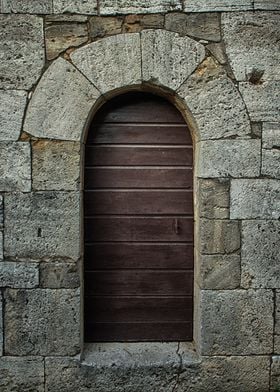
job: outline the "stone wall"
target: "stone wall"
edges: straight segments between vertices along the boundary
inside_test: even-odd
[[[280,79],[279,57],[280,41],[280,4],[278,0],[158,0],[151,2],[136,0],[0,0],[0,315],[0,392],[141,391],[214,391],[275,392],[280,390]],[[153,91],[166,97],[180,109],[193,134],[195,149],[195,197],[196,233],[194,342],[191,346],[180,343],[125,346],[83,346],[82,321],[82,250],[81,209],[83,146],[88,121],[105,100],[130,89]]]

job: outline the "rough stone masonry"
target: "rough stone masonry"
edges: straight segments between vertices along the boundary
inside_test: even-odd
[[[275,392],[280,390],[280,61],[280,0],[114,0],[0,0],[0,392],[136,392],[141,391],[194,392]],[[81,172],[84,131],[89,116],[111,97],[131,89],[145,89],[163,94],[180,109],[192,131],[195,150],[195,287],[194,342],[188,345],[182,342],[126,345],[83,345],[82,253],[82,183]]]

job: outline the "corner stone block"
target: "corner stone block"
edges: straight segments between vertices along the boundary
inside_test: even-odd
[[[230,215],[231,219],[280,219],[280,186],[279,181],[270,179],[233,179],[231,182],[231,193],[230,191],[231,198]]]
[[[2,12],[5,13],[19,13],[26,14],[24,13],[33,14],[48,14],[52,13],[52,0],[33,0],[32,2],[29,0],[2,0]]]
[[[89,114],[100,94],[94,86],[66,60],[60,58],[53,62],[44,74],[36,88],[28,107],[24,127],[25,132],[39,138],[59,139],[73,141],[79,141],[82,139],[84,127]]]
[[[115,89],[127,86],[136,85],[141,83],[141,61],[140,36],[137,32],[132,34],[124,34],[108,37],[85,46],[75,51],[71,54],[71,58],[76,67],[103,93],[109,92]]]
[[[277,58],[274,53],[279,53],[280,49],[280,32],[279,25],[280,13],[258,12],[254,12],[238,13],[228,13],[222,14],[222,29],[227,51],[227,55],[235,77],[239,81],[244,81],[248,80],[254,71],[263,72],[262,80],[279,80],[280,76],[280,71]]]
[[[19,193],[7,194],[5,198],[5,257],[10,260],[33,261],[41,260],[45,261],[56,260],[54,261],[65,260],[74,261],[78,259],[80,255],[80,196],[78,192],[39,192],[25,194]]]
[[[253,10],[253,4],[251,0],[237,0],[233,1],[225,0],[184,0],[184,12],[202,12],[225,11],[238,11]]]
[[[128,14],[133,14],[158,13],[162,13],[170,11],[179,11],[182,9],[181,0],[153,0],[153,2],[149,2],[145,0],[118,0],[117,2],[114,0],[99,0],[100,14],[103,15]]]
[[[240,235],[239,222],[235,221],[225,220],[204,220],[204,219],[200,221],[200,233],[199,237],[200,243],[200,249],[202,254],[230,254],[236,252],[240,249]]]
[[[96,15],[97,13],[97,0],[53,0],[53,10],[55,14],[66,13],[72,13],[85,14]]]
[[[31,190],[31,151],[29,143],[21,142],[0,142],[0,191],[20,191],[27,192]]]
[[[270,391],[272,392],[276,392],[279,390],[280,384],[280,356],[274,356],[272,357],[271,374],[271,387]]]
[[[272,178],[280,179],[280,150],[278,149],[273,149],[269,150],[263,149],[262,152],[262,161],[261,174]]]
[[[26,357],[22,358],[5,356],[5,357],[0,358],[0,390],[4,392],[16,391],[25,392],[44,392],[44,362],[43,358],[37,357]]]
[[[0,141],[15,141],[19,138],[22,125],[23,118],[26,104],[27,94],[25,91],[7,90],[0,90]]]
[[[201,351],[202,355],[261,355],[270,354],[273,349],[273,295],[272,290],[232,290],[218,291],[204,290],[202,293],[201,305],[202,311]]]
[[[23,288],[33,288],[39,285],[39,272],[37,263],[27,263],[5,262],[1,262],[0,267],[0,287]]]
[[[80,285],[80,278],[79,267],[78,263],[69,263],[63,262],[59,263],[55,262],[50,263],[46,262],[42,262],[40,265],[40,286],[44,288],[78,288]]]
[[[80,350],[80,295],[79,290],[65,289],[56,290],[54,289],[37,289],[25,290],[7,289],[5,292],[5,314],[4,318],[5,332],[5,351],[6,355],[14,355],[18,356],[33,355],[76,355]]]
[[[199,197],[196,201],[198,208],[198,213],[201,218],[212,219],[229,219],[229,193],[230,185],[228,179],[198,179],[198,193]]]
[[[36,16],[26,15],[0,15],[0,72],[1,76],[0,83],[0,88],[17,89],[30,89],[36,82],[40,76],[44,63],[44,50],[43,27],[43,19]]]
[[[181,37],[179,34],[162,30],[149,30],[141,32],[142,52],[143,81],[159,84],[174,90],[178,89],[181,85],[190,75],[203,60],[205,56],[205,49],[203,45],[188,37]]]
[[[229,140],[201,141],[198,145],[198,154],[199,156],[197,166],[197,176],[206,178],[229,177],[256,177],[260,174],[261,152],[261,141],[254,139],[252,140]]]

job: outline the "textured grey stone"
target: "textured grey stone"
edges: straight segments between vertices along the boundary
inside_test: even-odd
[[[280,387],[280,356],[274,356],[272,357],[271,372],[271,392],[278,392]]]
[[[0,231],[0,260],[3,260],[3,255],[4,251],[3,246],[3,233],[4,232]]]
[[[280,335],[274,335],[274,353],[280,355]]]
[[[2,297],[2,293],[0,290],[0,358],[3,354],[3,314]],[[0,382],[0,387],[1,385],[1,380]],[[1,357],[0,359],[1,361]]]
[[[218,13],[197,13],[193,14],[175,13],[168,13],[165,18],[165,28],[180,34],[181,35],[188,35],[200,39],[212,41],[221,41],[220,26],[220,18]]]
[[[238,11],[253,10],[253,4],[251,0],[236,0],[232,1],[228,0],[184,0],[184,12],[202,12],[225,11]]]
[[[71,58],[73,62],[84,75],[103,93],[105,93],[117,88],[138,84],[141,82],[141,62],[140,39],[140,35],[137,33],[133,34],[126,34],[111,36],[85,46],[72,53]]]
[[[181,0],[153,0],[152,3],[145,0],[117,0],[119,1],[111,0],[99,0],[100,12],[101,15],[127,14],[143,13],[152,13],[174,11],[182,9]]]
[[[280,291],[278,290],[276,290],[276,296],[275,301],[276,305],[275,314],[275,333],[276,335],[280,335]]]
[[[231,219],[279,219],[280,215],[280,186],[279,181],[270,179],[238,179],[232,180],[231,187],[231,200],[230,215]]]
[[[70,13],[87,14],[96,15],[97,13],[97,0],[53,0],[53,7],[54,13]]]
[[[280,10],[280,4],[278,0],[254,0],[254,9],[257,10]]]
[[[273,295],[272,290],[217,290],[213,291],[209,290],[203,290],[201,300],[202,315],[201,334],[201,351],[203,355],[262,355],[271,353],[273,345]]]
[[[45,18],[46,24],[48,24],[58,22],[68,22],[85,23],[87,22],[89,17],[87,15],[73,14],[56,14],[52,15],[47,15]]]
[[[39,285],[39,275],[38,264],[34,263],[28,263],[6,262],[1,262],[0,267],[0,287],[23,288],[33,288]]]
[[[79,188],[80,172],[80,143],[74,142],[65,142],[40,140],[32,143],[32,186],[34,190],[76,190]]]
[[[57,261],[66,259],[77,260],[80,254],[80,207],[79,209],[80,198],[78,192],[39,192],[24,194],[20,193],[8,194],[5,197],[5,255],[7,259],[12,260],[53,260]]]
[[[248,80],[255,69],[264,73],[261,80],[279,79],[280,75],[280,71],[277,56],[274,55],[280,51],[280,30],[279,25],[280,13],[258,12],[249,12],[245,13],[224,13],[222,16],[222,27],[228,58],[236,79],[240,81]]]
[[[199,234],[201,254],[229,254],[237,251],[240,247],[240,233],[239,224],[237,221],[221,220],[200,220],[200,236]]]
[[[0,15],[0,88],[30,89],[35,84],[41,73],[44,63],[44,57],[43,24],[42,18],[28,15]]]
[[[141,33],[142,53],[142,60],[143,80],[162,85],[171,89],[175,90],[181,86],[181,85],[202,61],[205,56],[205,49],[203,45],[188,37],[181,37],[176,33],[163,30],[148,30]]]
[[[26,114],[26,118],[24,126],[24,131],[37,137],[66,140],[79,140],[82,138],[84,126],[89,113],[100,94],[89,82],[86,78],[79,73],[72,65],[60,57],[50,66],[41,79],[33,95]]]
[[[76,263],[72,263],[60,262],[62,263],[54,262],[50,263],[46,262],[42,262],[40,265],[40,286],[44,288],[76,288],[80,286],[80,280],[79,267]]]
[[[214,57],[220,64],[225,65],[227,62],[227,60],[225,48],[224,44],[221,42],[219,43],[212,43],[207,45],[207,49],[211,52]]]
[[[4,228],[3,227],[4,216],[3,205],[3,197],[4,196],[0,195],[0,229]]]
[[[80,299],[79,290],[65,289],[56,290],[54,289],[37,289],[25,290],[7,289],[5,292],[5,315],[4,320],[5,332],[5,351],[6,355],[15,355],[19,356],[30,355],[74,355],[79,352],[80,344]]]
[[[22,357],[24,358],[6,356],[1,358],[0,359],[0,390],[4,392],[44,392],[44,362],[43,358],[37,357]]]
[[[225,179],[199,179],[198,184],[197,202],[199,214],[200,217],[210,219],[229,219],[229,180]]]
[[[262,152],[262,163],[261,174],[265,176],[268,176],[274,178],[280,179],[280,151],[279,149],[275,149],[269,150],[263,149]]]
[[[280,123],[263,123],[262,140],[263,140],[262,147],[268,149],[276,148],[280,148]]]
[[[103,37],[107,35],[113,35],[121,33],[122,29],[123,19],[123,17],[104,17],[94,16],[90,19],[89,30],[89,34],[92,39],[94,39],[98,37]]]
[[[31,191],[31,156],[30,147],[29,143],[21,142],[2,142],[0,145],[0,191]]]
[[[202,289],[210,289],[217,290],[230,289],[234,289],[240,286],[240,255],[200,255],[200,274],[199,284]]]
[[[261,141],[256,139],[250,140],[214,140],[202,141],[197,145],[199,158],[197,163],[196,172],[198,177],[210,178],[225,177],[256,177],[260,175],[261,152]]]
[[[224,138],[231,137],[248,137],[251,131],[249,120],[245,106],[238,91],[232,82],[214,62],[211,58],[208,58],[196,72],[190,77],[186,83],[182,85],[178,92],[185,102],[196,122],[198,129],[198,138],[203,140]]]
[[[25,14],[23,13],[34,14],[45,14],[52,13],[52,0],[31,0],[33,1],[27,0],[1,0],[2,2],[2,12],[20,13]]]
[[[14,141],[18,139],[20,134],[26,103],[27,94],[25,91],[7,90],[9,91],[0,90],[0,141]]]
[[[239,84],[239,88],[249,112],[250,118],[254,121],[273,122],[280,121],[280,81],[268,81],[258,85],[254,85],[247,82],[243,82]]]
[[[279,246],[280,230],[280,222],[276,221],[244,221],[242,224],[242,251],[241,255],[242,277],[241,282],[243,287],[262,288],[280,288],[280,250]]]

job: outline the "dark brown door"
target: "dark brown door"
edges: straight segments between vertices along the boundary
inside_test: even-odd
[[[189,131],[181,115],[173,105],[161,98],[150,94],[140,93],[129,93],[115,98],[103,106],[96,116],[90,128],[86,145],[85,162],[85,190],[84,194],[85,232],[85,333],[86,341],[186,341],[192,339],[193,300],[193,170],[192,143]]]

